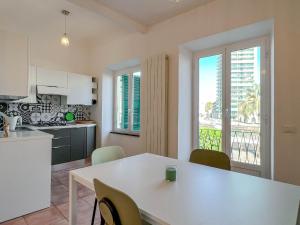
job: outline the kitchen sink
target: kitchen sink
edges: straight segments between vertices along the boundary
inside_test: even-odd
[[[32,131],[34,130],[27,127],[16,127],[16,129],[14,130],[19,131]]]

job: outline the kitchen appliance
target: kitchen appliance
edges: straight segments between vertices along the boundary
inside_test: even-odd
[[[1,102],[9,102],[17,100],[23,99],[29,96],[19,96],[5,95],[0,95],[0,98]]]
[[[5,114],[1,112],[0,111],[0,116],[4,117],[5,121],[7,122],[9,126],[9,130],[13,132],[14,130],[15,132],[16,126],[19,120],[19,124],[21,127],[22,123],[22,117],[20,116],[16,116],[10,117]]]
[[[70,94],[70,89],[61,87],[54,86],[38,85],[37,88],[37,92],[38,94],[51,95],[57,95],[66,96]]]

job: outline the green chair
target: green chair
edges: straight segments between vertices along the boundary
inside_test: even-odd
[[[107,146],[109,147],[105,147],[99,148],[93,151],[91,158],[92,162],[92,166],[93,165],[99,164],[115,160],[120,159],[125,157],[125,154],[122,148],[123,147],[117,146]]]
[[[143,224],[139,210],[136,204],[129,196],[122,192],[106,185],[98,180],[94,178],[94,186],[97,198],[98,199],[101,218],[101,225],[141,225]]]
[[[195,163],[202,164],[204,165],[213,167],[226,170],[231,170],[231,166],[229,157],[225,154],[226,153],[210,150],[206,150],[199,149],[192,151],[192,152],[190,156],[190,162]]]
[[[107,146],[109,147],[105,147],[99,148],[94,150],[91,157],[92,165],[95,165],[111,161],[119,159],[126,157],[125,156],[124,150],[119,146]],[[94,223],[95,216],[97,205],[97,198],[95,198],[95,200],[92,218],[91,225],[95,224]]]

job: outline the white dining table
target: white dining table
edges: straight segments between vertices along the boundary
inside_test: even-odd
[[[300,195],[300,187],[270,180],[238,173],[214,168],[178,160],[146,153],[106,163],[70,171],[70,190],[69,225],[76,225],[77,184],[79,183],[94,191],[93,178],[98,179],[108,185],[126,193],[135,201],[139,208],[143,219],[154,225],[298,225],[297,221]],[[167,165],[177,165],[177,180],[173,182],[165,181],[165,170]]]

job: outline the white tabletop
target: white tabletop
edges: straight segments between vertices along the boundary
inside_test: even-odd
[[[71,171],[71,174],[77,182],[81,183],[90,188],[93,189],[92,179],[96,178],[107,184],[124,192],[131,196],[143,213],[149,216],[159,224],[182,225],[296,225],[297,216],[300,197],[300,187],[228,171],[221,170],[213,168],[154,155],[150,154],[143,154],[111,162],[89,167]],[[177,182],[165,182],[165,169],[167,165],[177,165]]]

